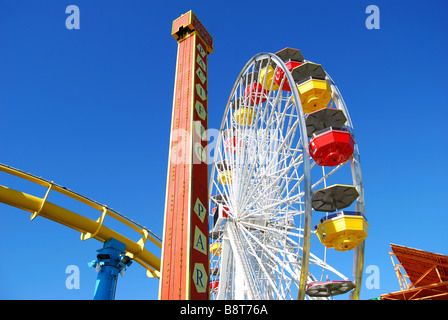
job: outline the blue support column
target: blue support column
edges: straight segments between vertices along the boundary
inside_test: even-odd
[[[97,259],[88,264],[89,266],[94,267],[98,273],[96,283],[94,295],[94,300],[114,300],[119,272],[123,276],[126,267],[131,265],[132,262],[128,256],[125,256],[125,244],[113,238],[108,241],[104,242],[103,248],[98,250]]]

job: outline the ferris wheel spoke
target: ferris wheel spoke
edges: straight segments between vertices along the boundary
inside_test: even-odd
[[[288,167],[283,172],[277,176],[275,180],[274,180],[268,185],[260,190],[255,188],[260,185],[260,183],[256,184],[258,185],[252,189],[245,199],[246,200],[242,203],[242,207],[251,207],[261,199],[267,195],[267,194],[271,189],[273,187],[280,181],[284,178],[283,177],[290,173],[290,170],[294,167],[292,166]],[[295,184],[286,196],[290,196],[295,190],[298,186],[300,184],[301,180],[295,183]],[[257,196],[255,199],[251,200],[251,196],[255,193],[255,190],[257,190]],[[277,196],[281,197],[282,195],[286,190],[286,188],[283,188],[282,192]],[[300,198],[300,195],[298,195],[294,198]],[[298,169],[294,168],[294,172]],[[262,180],[264,176],[260,178]]]
[[[246,250],[244,250],[244,246],[241,245],[241,240],[238,233],[235,223],[228,223],[226,228],[230,244],[235,261],[235,268],[234,272],[240,279],[235,282],[234,285],[239,287],[237,299],[241,299],[244,295],[243,291],[247,291],[247,295],[249,299],[258,299],[259,297],[256,283],[253,279],[251,275],[251,269],[248,263],[248,258],[246,254]]]
[[[291,169],[293,170],[292,173],[297,172],[298,167],[299,167],[302,162],[302,157],[297,157],[290,163],[288,167],[281,171],[281,172],[276,178],[276,180],[273,180],[267,188],[264,188],[264,190],[269,190],[269,188],[273,186],[285,176],[289,174]],[[261,191],[257,188],[262,184],[262,182],[269,177],[265,174],[260,175],[262,176],[257,177],[258,179],[257,183],[251,187],[251,188],[249,192],[245,198],[245,202],[242,202],[242,206],[250,206],[254,203],[248,203],[254,193],[257,192],[258,196],[254,201],[258,200],[264,195],[264,191],[259,192]],[[297,182],[300,183],[300,181]]]
[[[256,250],[255,249],[252,245],[247,236],[246,233],[242,233],[242,234],[246,241],[249,247],[248,249],[252,254],[251,256],[255,259],[261,272],[265,277],[264,279],[267,280],[270,286],[270,289],[274,291],[277,295],[278,297],[279,293],[276,286],[271,277],[271,275],[266,268],[266,263],[256,254]],[[257,277],[260,278],[260,276]]]
[[[232,209],[232,202],[228,201],[230,198],[231,193],[229,189],[224,187],[222,190],[219,185],[219,184],[214,181],[213,184],[214,189],[215,189],[217,194],[225,196],[223,198],[224,203],[225,201],[225,206],[226,206],[231,209]],[[231,215],[231,210],[230,213]]]
[[[345,165],[345,163],[343,163],[336,166],[336,167],[326,174],[321,177],[317,182],[312,185],[311,189],[315,189],[316,187],[327,179],[337,171]]]
[[[247,233],[247,229],[246,232],[242,233],[248,245],[248,249],[252,254],[251,256],[254,258],[261,273],[257,277],[267,281],[268,287],[264,287],[264,292],[274,292],[276,297],[282,297],[283,295],[278,291],[278,287],[282,288],[282,286],[277,285],[274,281],[275,279],[278,283],[279,279],[273,278],[273,271],[277,271],[277,265],[272,259],[270,264],[269,261],[266,261],[266,257],[260,257],[256,252],[261,250],[255,249],[252,243],[247,235],[251,235],[251,233]],[[275,297],[274,296],[268,296],[263,298],[271,299]],[[266,252],[265,250],[261,252]],[[271,270],[269,272],[268,268]],[[260,246],[263,247],[263,245]]]
[[[262,252],[266,254],[272,261],[276,261],[274,265],[278,265],[289,272],[290,274],[294,274],[293,270],[291,270],[290,266],[279,259],[279,257],[273,253],[272,252],[272,247],[268,247],[267,245],[263,243],[256,237],[247,229],[243,226],[239,225],[244,229],[245,233],[243,233],[247,241],[248,245],[252,246],[251,245],[251,241],[248,241],[248,238],[250,237],[256,244],[260,246],[263,250]],[[249,237],[246,237],[247,234]]]
[[[292,135],[293,131],[297,128],[298,122],[295,122],[293,128],[290,128],[287,133],[285,138],[282,142],[282,145],[279,146],[275,154],[271,159],[276,159],[278,156],[280,152],[285,146],[287,142],[288,137]],[[267,148],[266,148],[260,161],[261,163],[265,162],[270,152],[271,151]],[[266,167],[266,171],[269,171],[273,166],[275,162],[270,162],[270,164]],[[252,169],[248,171],[248,176],[252,176],[255,165]],[[279,127],[276,127],[273,136],[275,136],[278,132]],[[264,131],[263,140],[268,131],[264,129]],[[247,184],[245,184],[241,187],[246,188],[247,188]],[[252,135],[253,139],[255,139],[256,135]],[[248,166],[249,162],[247,162]]]
[[[276,217],[276,213],[281,213],[281,211],[277,208],[282,205],[285,205],[287,208],[291,206],[291,203],[298,203],[298,200],[304,195],[299,194],[285,199],[274,199],[275,203],[260,207],[254,207],[253,209],[241,212],[241,219],[248,219],[259,216],[264,217],[267,219],[272,220]],[[300,214],[300,211],[292,211],[295,212]]]
[[[247,228],[256,229],[263,232],[281,233],[287,236],[291,236],[296,237],[303,238],[303,230],[301,230],[297,229],[297,232],[292,232],[291,230],[287,230],[291,228],[289,227],[284,226],[282,230],[281,227],[277,228],[256,224],[246,221],[239,221],[240,224]]]

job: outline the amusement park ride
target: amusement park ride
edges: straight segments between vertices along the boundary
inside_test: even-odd
[[[394,244],[391,244],[391,250],[390,255],[400,286],[400,291],[384,294],[380,296],[380,300],[448,300],[448,256]],[[394,256],[399,261],[395,264]]]
[[[336,295],[348,293],[350,299],[359,299],[363,268],[364,248],[368,225],[364,210],[364,193],[358,147],[347,107],[335,83],[321,65],[305,59],[298,49],[286,48],[275,53],[259,53],[250,59],[239,74],[231,91],[224,113],[209,175],[206,129],[208,121],[207,91],[208,55],[213,52],[213,42],[210,35],[193,13],[189,11],[174,21],[172,34],[178,43],[177,63],[173,102],[163,238],[159,239],[147,229],[108,207],[51,182],[5,165],[0,165],[0,170],[43,186],[48,190],[42,199],[0,185],[0,202],[31,212],[31,220],[39,216],[49,219],[81,232],[81,240],[93,238],[105,243],[91,266],[99,272],[94,299],[113,299],[118,274],[134,261],[147,268],[147,276],[159,278],[159,298],[164,300],[209,299],[330,299]],[[97,209],[101,214],[96,221],[46,201],[50,192],[58,192]],[[353,253],[353,282],[329,261],[329,251]],[[110,217],[140,233],[140,240],[134,241],[104,225]],[[147,239],[161,248],[161,260],[146,248]]]

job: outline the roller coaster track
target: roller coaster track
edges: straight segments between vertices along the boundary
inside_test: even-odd
[[[144,247],[148,239],[161,249],[161,239],[149,230],[116,211],[106,206],[66,188],[44,179],[0,163],[0,171],[4,172],[29,181],[47,188],[45,196],[41,198],[0,185],[0,202],[32,213],[31,220],[35,219],[37,216],[46,218],[75,230],[81,232],[81,240],[85,240],[93,238],[99,241],[104,242],[114,238],[126,245],[126,254],[145,268],[149,277],[155,277],[159,278],[160,272],[160,259]],[[55,204],[47,201],[48,196],[50,192],[57,192],[89,206],[101,212],[101,214],[96,221]],[[102,224],[107,216],[113,218],[118,221],[123,225],[131,228],[142,236],[139,241],[134,241]]]

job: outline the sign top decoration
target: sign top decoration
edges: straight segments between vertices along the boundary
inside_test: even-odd
[[[172,34],[174,38],[178,41],[182,40],[185,36],[195,31],[198,32],[197,33],[205,43],[207,48],[206,49],[208,54],[213,53],[213,40],[211,36],[191,10],[173,21]]]

